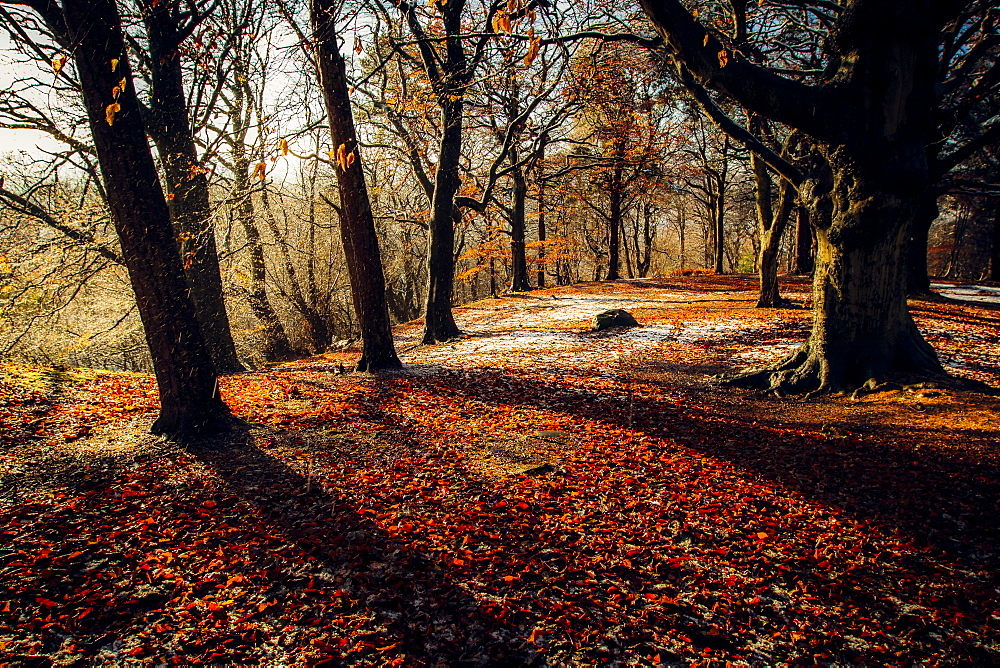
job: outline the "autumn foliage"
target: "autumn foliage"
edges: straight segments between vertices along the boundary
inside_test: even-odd
[[[0,385],[4,482],[0,499],[0,654],[15,662],[125,662],[353,665],[685,665],[994,663],[1000,633],[996,503],[999,491],[996,444],[1000,407],[994,398],[940,388],[909,387],[801,403],[719,390],[705,378],[741,360],[749,365],[775,359],[807,335],[806,309],[759,312],[750,278],[702,276],[575,286],[474,303],[455,312],[467,338],[437,347],[417,347],[419,323],[398,327],[395,338],[407,371],[380,375],[338,373],[357,354],[348,351],[222,379],[222,396],[246,425],[223,441],[201,441],[183,449],[145,434],[156,411],[155,383],[147,375],[5,367]],[[914,302],[915,318],[955,373],[998,385],[997,311],[986,305]],[[630,310],[641,327],[589,333],[592,314],[616,306]],[[800,307],[809,298],[805,281],[781,286]]]

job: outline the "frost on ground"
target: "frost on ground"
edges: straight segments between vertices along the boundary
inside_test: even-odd
[[[977,285],[956,285],[940,283],[933,283],[929,286],[943,296],[960,301],[969,301],[996,304],[1000,304],[1000,288]]]

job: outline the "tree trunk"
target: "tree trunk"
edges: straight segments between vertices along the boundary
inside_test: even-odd
[[[289,297],[292,307],[297,311],[306,327],[308,338],[308,346],[313,354],[322,354],[329,346],[333,338],[326,318],[314,300],[310,299],[303,287],[289,249],[289,245],[278,223],[273,210],[267,188],[263,186],[260,191],[261,202],[263,206],[264,219],[274,239],[282,260],[283,268],[289,284]]]
[[[360,326],[363,344],[362,355],[356,367],[359,372],[401,368],[394,346],[386,298],[385,280],[378,240],[364,174],[351,107],[344,60],[339,51],[334,20],[334,3],[330,0],[313,0],[311,9],[319,78],[328,114],[333,144],[341,159],[337,171],[341,210],[340,227],[350,280],[353,302]]]
[[[624,172],[625,143],[621,140],[615,143],[614,152],[615,165],[612,171],[609,192],[609,260],[608,271],[606,280],[619,280],[620,233],[622,225],[622,208],[624,192],[623,178]]]
[[[511,244],[512,266],[510,292],[522,292],[531,290],[528,280],[526,253],[525,247],[526,225],[526,211],[527,185],[522,168],[517,165],[517,151],[511,148],[511,159],[512,164],[511,178],[513,183],[511,223]]]
[[[152,428],[153,433],[179,439],[228,429],[230,411],[220,398],[211,356],[202,336],[188,292],[165,198],[148,144],[127,58],[117,8],[108,0],[64,0],[63,11],[64,24],[76,48],[75,57],[88,116],[112,214],[151,354],[160,395],[161,411]],[[118,88],[124,79],[124,90]]]
[[[655,237],[655,228],[652,223],[652,218],[654,210],[651,204],[647,203],[643,210],[643,223],[642,238],[643,244],[641,257],[637,257],[637,267],[639,278],[646,278],[651,267],[652,253],[652,248]]]
[[[537,258],[538,265],[537,278],[537,288],[544,288],[546,285],[546,253],[545,242],[547,238],[546,224],[544,166],[544,142],[542,152],[538,161],[538,172],[537,177],[538,189],[537,212],[537,232],[539,244]]]
[[[758,259],[759,293],[757,308],[774,308],[782,306],[786,303],[780,296],[777,275],[780,244],[789,215],[794,194],[792,185],[786,181],[782,181],[777,213],[772,206],[772,180],[766,164],[754,154],[751,154],[751,165],[755,176],[756,192],[756,207],[761,240]]]
[[[798,275],[810,275],[813,270],[813,233],[811,229],[807,208],[799,205],[796,209],[796,235],[794,269],[794,273]]]
[[[283,324],[274,309],[266,292],[266,263],[260,233],[253,219],[254,212],[249,180],[249,164],[245,157],[239,156],[234,160],[236,188],[241,197],[235,208],[235,215],[244,232],[250,257],[250,284],[247,294],[247,298],[251,311],[261,324],[264,342],[261,352],[264,359],[269,362],[281,362],[294,359],[300,356],[292,347]],[[238,149],[242,151],[242,144]]]
[[[928,194],[923,202],[913,223],[911,234],[908,245],[907,270],[907,285],[908,295],[931,295],[927,258],[929,231],[932,224],[939,214],[936,196]]]
[[[178,48],[180,43],[178,10],[170,3],[154,4],[145,10],[144,19],[148,34],[151,71],[150,112],[147,127],[159,153],[169,195],[168,207],[176,236],[178,240],[186,278],[200,327],[218,373],[242,372],[245,368],[238,360],[223,296],[223,288],[211,211],[207,170],[201,165],[188,117]]]
[[[809,199],[810,214],[818,221],[823,212],[829,212],[829,224],[815,226],[818,244],[813,289],[815,309],[813,327],[807,342],[789,357],[773,367],[742,374],[733,381],[737,384],[786,392],[850,391],[870,382],[891,379],[907,381],[945,378],[945,374],[931,346],[924,341],[909,313],[906,300],[906,255],[911,224],[921,213],[919,193],[930,189],[926,179],[920,188],[920,171],[894,179],[888,167],[894,163],[876,150],[857,150],[857,158],[848,157],[844,149],[828,151],[826,157],[832,173],[825,185],[807,182],[802,191]]]
[[[454,228],[456,213],[454,200],[460,186],[459,167],[463,127],[463,101],[461,96],[446,96],[441,101],[442,138],[440,144],[438,166],[435,176],[428,241],[428,291],[425,305],[423,343],[430,344],[452,340],[462,335],[453,318],[452,306],[454,273]]]
[[[725,184],[720,181],[716,200],[714,227],[714,270],[716,274],[725,274],[724,259],[725,195]]]

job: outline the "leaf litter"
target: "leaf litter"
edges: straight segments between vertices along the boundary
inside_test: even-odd
[[[157,410],[154,381],[146,375],[5,367],[0,377],[3,485],[0,489],[0,655],[23,665],[263,663],[325,665],[550,665],[993,664],[1000,660],[997,440],[1000,408],[995,397],[926,386],[804,401],[717,388],[708,377],[739,364],[774,361],[807,336],[810,316],[806,309],[756,310],[749,277],[699,277],[562,286],[456,308],[466,338],[437,347],[419,346],[419,322],[395,331],[406,371],[376,375],[335,373],[358,353],[348,350],[221,380],[221,392],[244,426],[228,436],[179,447],[145,434]],[[913,302],[914,317],[955,373],[999,386],[998,310],[988,303]],[[590,333],[592,316],[611,307],[631,310],[641,327]],[[801,306],[808,306],[808,285],[792,279],[783,288]]]

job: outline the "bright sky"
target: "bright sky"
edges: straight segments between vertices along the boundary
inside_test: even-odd
[[[46,134],[28,130],[13,130],[0,128],[0,153],[14,152],[23,150],[32,153],[37,153],[36,147],[52,150],[60,148],[60,144],[51,139]],[[21,65],[13,62],[13,53],[10,47],[10,41],[6,33],[0,33],[0,88],[6,91],[14,79],[35,73],[35,68]],[[39,96],[39,103],[44,104],[45,96]]]

